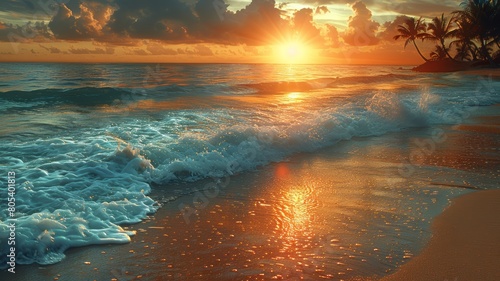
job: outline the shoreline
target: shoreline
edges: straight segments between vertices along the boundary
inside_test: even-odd
[[[453,200],[452,204],[443,213],[436,217],[432,225],[433,235],[428,244],[420,254],[403,266],[394,274],[380,279],[380,281],[412,280],[416,281],[443,280],[459,281],[464,280],[500,280],[500,268],[497,263],[500,257],[500,243],[497,238],[500,231],[500,219],[497,215],[500,211],[500,190],[486,190],[467,194]]]
[[[192,206],[195,194],[182,197],[163,206],[158,212],[142,222],[123,228],[138,231],[128,245],[105,245],[68,249],[65,260],[53,265],[34,264],[20,267],[12,280],[137,280],[159,280],[164,277],[179,280],[249,280],[298,279],[313,280],[317,278],[355,280],[377,280],[375,278],[398,278],[400,270],[423,254],[430,237],[430,221],[440,214],[452,198],[471,192],[462,182],[462,178],[471,181],[466,185],[494,188],[497,184],[492,179],[491,161],[499,161],[496,143],[498,106],[481,109],[480,117],[458,126],[438,126],[447,133],[447,140],[437,145],[435,153],[421,160],[419,169],[410,177],[402,178],[397,171],[398,164],[411,152],[419,148],[414,141],[430,138],[434,127],[397,132],[375,137],[353,139],[315,152],[296,155],[287,160],[231,177],[231,183],[222,189],[187,223],[178,207],[181,203]],[[172,190],[189,188],[201,190],[208,182],[199,182],[194,184],[162,186],[155,188],[156,198],[166,195]],[[491,158],[483,154],[485,150],[493,153]],[[415,280],[414,275],[409,279],[387,279],[391,280]],[[396,274],[383,277],[392,272]]]
[[[473,280],[492,281],[500,280],[500,269],[496,263],[500,258],[500,243],[497,238],[500,231],[500,204],[500,189],[489,189],[471,192],[453,199],[451,204],[440,214],[434,218],[431,226],[432,236],[419,255],[400,267],[395,273],[379,279],[366,279],[368,280],[391,281],[428,281],[432,280],[441,281],[447,280],[452,281]],[[456,129],[464,132],[494,136],[500,134],[500,118],[497,113],[500,105],[496,104],[485,111],[486,114],[473,118],[474,124],[467,123],[455,126]],[[491,167],[500,167],[500,159],[492,157],[484,159],[487,165]],[[498,147],[498,143],[491,143],[485,147]],[[486,164],[475,161],[475,168]],[[471,71],[470,74],[482,75]],[[493,169],[493,173],[499,173]],[[495,188],[499,187],[497,182]]]
[[[413,71],[421,73],[447,73],[460,72],[472,74],[477,75],[485,75],[485,72],[498,78],[500,71],[500,65],[493,66],[488,64],[477,64],[481,62],[466,62],[456,61],[448,59],[433,61],[428,61],[412,68]]]

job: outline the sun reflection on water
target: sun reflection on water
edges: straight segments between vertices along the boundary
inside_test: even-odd
[[[274,208],[276,219],[276,223],[275,230],[276,236],[283,240],[283,246],[280,252],[300,252],[310,247],[311,242],[309,237],[313,236],[314,233],[312,224],[314,220],[317,203],[314,192],[314,187],[309,183],[304,185],[296,185],[292,186],[283,194],[279,204],[275,204]]]

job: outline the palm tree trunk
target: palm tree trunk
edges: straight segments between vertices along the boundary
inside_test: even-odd
[[[477,61],[478,48],[476,44],[472,41],[471,42],[470,40],[469,49],[473,57],[473,61]],[[472,47],[473,45],[474,49],[473,51]]]
[[[491,57],[486,47],[485,42],[482,37],[481,39],[480,37],[481,45],[481,50],[484,54],[483,53],[483,57],[484,55],[490,64],[491,65],[495,65],[495,63]]]
[[[443,48],[444,51],[448,57],[449,58],[452,60],[455,60],[449,53],[445,45],[445,44],[444,40],[441,40],[441,44]]]
[[[416,44],[415,40],[412,40],[415,47],[418,53],[422,58],[424,61],[428,62],[429,60],[424,57],[420,51],[417,45]]]

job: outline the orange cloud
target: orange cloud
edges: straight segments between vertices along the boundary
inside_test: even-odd
[[[313,18],[313,10],[309,8],[304,8],[294,13],[292,21],[293,23],[293,32],[299,36],[301,40],[307,43],[312,44],[321,45],[324,43],[323,38],[320,34],[320,30],[314,25]]]
[[[360,1],[353,3],[352,8],[354,12],[354,16],[349,17],[347,30],[344,33],[343,38],[346,43],[353,46],[365,46],[378,44],[379,39],[375,36],[380,26],[380,24],[372,19],[372,13],[366,6],[363,2]]]

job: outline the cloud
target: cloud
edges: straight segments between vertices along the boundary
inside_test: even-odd
[[[334,48],[336,48],[340,46],[339,37],[339,33],[336,27],[332,25],[328,24],[326,24],[327,34],[327,40],[330,46]]]
[[[131,45],[130,42],[145,39],[177,44],[184,43],[212,43],[232,45],[242,44],[253,45],[260,45],[273,44],[289,39],[293,32],[297,32],[308,41],[320,42],[321,38],[319,30],[313,23],[314,10],[307,8],[296,11],[292,16],[287,17],[286,12],[279,7],[275,0],[253,0],[245,7],[235,12],[228,10],[228,6],[224,0],[140,0],[67,0],[57,6],[57,11],[51,19],[48,25],[48,34],[52,34],[55,39],[66,40],[104,42],[120,45]],[[22,6],[19,1],[7,0],[8,8],[20,10]],[[329,9],[325,6],[316,7],[316,13],[326,13]],[[37,3],[32,0],[26,0],[26,5],[31,7]],[[0,29],[0,35],[5,32]]]
[[[60,4],[57,14],[53,17],[49,23],[49,26],[57,39],[82,40],[95,39],[103,36],[103,28],[109,19],[113,9],[109,6],[95,2],[83,2],[78,5],[79,11],[77,15],[64,4]]]
[[[129,55],[136,55],[145,56],[150,55],[150,53],[143,49],[133,49],[126,53]]]
[[[180,54],[214,54],[210,48],[195,49],[158,47],[152,44],[204,44],[239,45],[256,46],[271,45],[289,41],[294,39],[318,46],[367,46],[377,44],[381,41],[391,41],[397,26],[405,17],[400,16],[381,25],[373,19],[371,9],[375,8],[379,11],[403,9],[411,11],[424,8],[424,3],[432,6],[430,10],[450,6],[453,0],[444,0],[439,3],[432,3],[427,0],[415,0],[402,5],[386,0],[377,1],[373,0],[354,1],[350,0],[298,0],[293,3],[310,4],[310,8],[304,8],[297,10],[283,10],[288,3],[271,0],[247,0],[248,5],[236,11],[228,9],[227,0],[50,0],[61,3],[53,10],[55,14],[47,25],[43,23],[32,23],[28,26],[22,26],[0,23],[0,41],[10,41],[8,34],[21,34],[16,37],[19,42],[53,39],[76,41],[90,41],[103,44],[98,49],[86,51],[100,52],[106,46],[131,46],[130,52],[171,55]],[[348,19],[346,30],[340,30],[332,25],[314,22],[314,16],[330,13],[331,6],[325,5],[350,3],[354,14]],[[4,0],[0,11],[20,11],[24,9],[26,15],[41,8],[38,0]],[[27,30],[37,35],[31,37],[22,35]],[[72,49],[77,52],[85,50]],[[457,4],[453,2],[455,9]]]
[[[4,23],[0,23],[0,41],[4,41],[16,43],[23,43],[37,41],[44,41],[48,39],[52,39],[53,37],[50,31],[48,26],[43,22],[29,22],[23,25],[16,25]]]
[[[373,5],[379,9],[389,11],[396,12],[402,14],[420,16],[428,16],[430,17],[438,15],[442,13],[450,13],[460,8],[459,4],[463,1],[455,0],[443,0],[439,1],[429,0],[417,0],[401,2],[389,1],[388,0],[382,1],[373,1]]]
[[[176,50],[172,48],[165,47],[159,44],[149,44],[146,49],[147,49],[148,52],[153,55],[175,55],[179,54],[178,50]]]
[[[276,4],[274,0],[253,0],[249,5],[233,14],[227,14],[227,21],[230,25],[228,31],[235,36],[238,41],[252,45],[257,45],[276,42],[278,40],[287,36],[290,27],[288,22],[281,17],[283,11],[276,7]]]
[[[202,23],[219,23],[224,20],[230,12],[226,9],[230,6],[223,0],[201,0],[196,3],[195,7],[195,11]]]
[[[107,54],[109,55],[114,54],[114,48],[109,47],[103,48],[95,48],[94,50],[86,48],[75,48],[71,47],[68,51],[69,53],[74,54],[99,54],[99,55],[103,54]]]
[[[194,29],[197,19],[189,5],[178,0],[171,0],[167,1],[161,0],[143,0],[139,1],[131,0],[116,0],[115,3],[118,7],[112,15],[108,24],[110,31],[119,35],[133,38],[146,39],[152,39],[168,41],[184,41],[189,40],[189,30]]]
[[[50,47],[46,47],[43,45],[39,44],[39,47],[48,51],[52,54],[58,54],[63,53],[60,49],[52,46]]]
[[[257,45],[269,43],[286,34],[290,31],[290,23],[281,17],[285,12],[277,8],[275,0],[253,0],[244,8],[235,12],[229,11],[224,0],[201,0],[191,1],[191,4],[181,0],[96,0],[86,1],[72,0],[65,4],[60,4],[57,14],[50,21],[49,26],[57,39],[70,40],[96,40],[104,42],[117,42],[140,39],[148,39],[174,43],[196,43],[205,42],[227,44],[243,44]]]
[[[202,56],[213,56],[214,54],[212,50],[208,47],[203,45],[197,45],[192,49],[186,49],[186,53],[193,55]]]
[[[372,13],[366,6],[363,2],[357,1],[351,6],[354,12],[354,16],[349,17],[348,23],[348,27],[344,33],[343,38],[346,43],[353,46],[365,46],[378,44],[379,39],[375,36],[379,28],[380,24],[372,19]]]
[[[443,13],[449,13],[458,9],[461,2],[461,0],[443,0],[439,1],[429,0],[397,1],[392,0],[364,0],[363,2],[371,8],[381,11],[387,11],[411,15],[434,16]],[[357,1],[355,0],[301,0],[300,2],[304,4],[317,5],[347,4],[352,5]]]
[[[42,11],[49,12],[53,12],[54,7],[50,7],[55,1],[50,1],[28,0],[2,0],[2,11],[5,11],[19,13],[30,13],[30,14],[42,12]],[[63,2],[63,1],[60,0],[56,3]]]
[[[228,5],[222,0],[198,0],[195,6],[195,13],[199,23],[195,30],[191,29],[190,34],[195,38],[203,42],[217,43],[233,45],[237,44],[260,45],[274,43],[281,38],[287,37],[290,31],[290,23],[281,16],[285,13],[276,4],[275,0],[253,0],[245,7],[235,12],[228,10]]]
[[[315,14],[325,14],[330,12],[330,11],[327,6],[318,6],[315,11]]]
[[[405,15],[400,15],[402,16],[398,16],[392,21],[385,22],[382,27],[383,30],[377,35],[381,40],[392,41],[394,40],[393,37],[398,34],[397,30],[398,26],[403,24],[409,17]]]
[[[310,8],[303,8],[303,9],[296,11],[293,16],[292,20],[294,33],[299,35],[301,40],[305,42],[310,43],[323,44],[323,39],[320,34],[320,30],[314,25],[313,20],[313,10]]]

